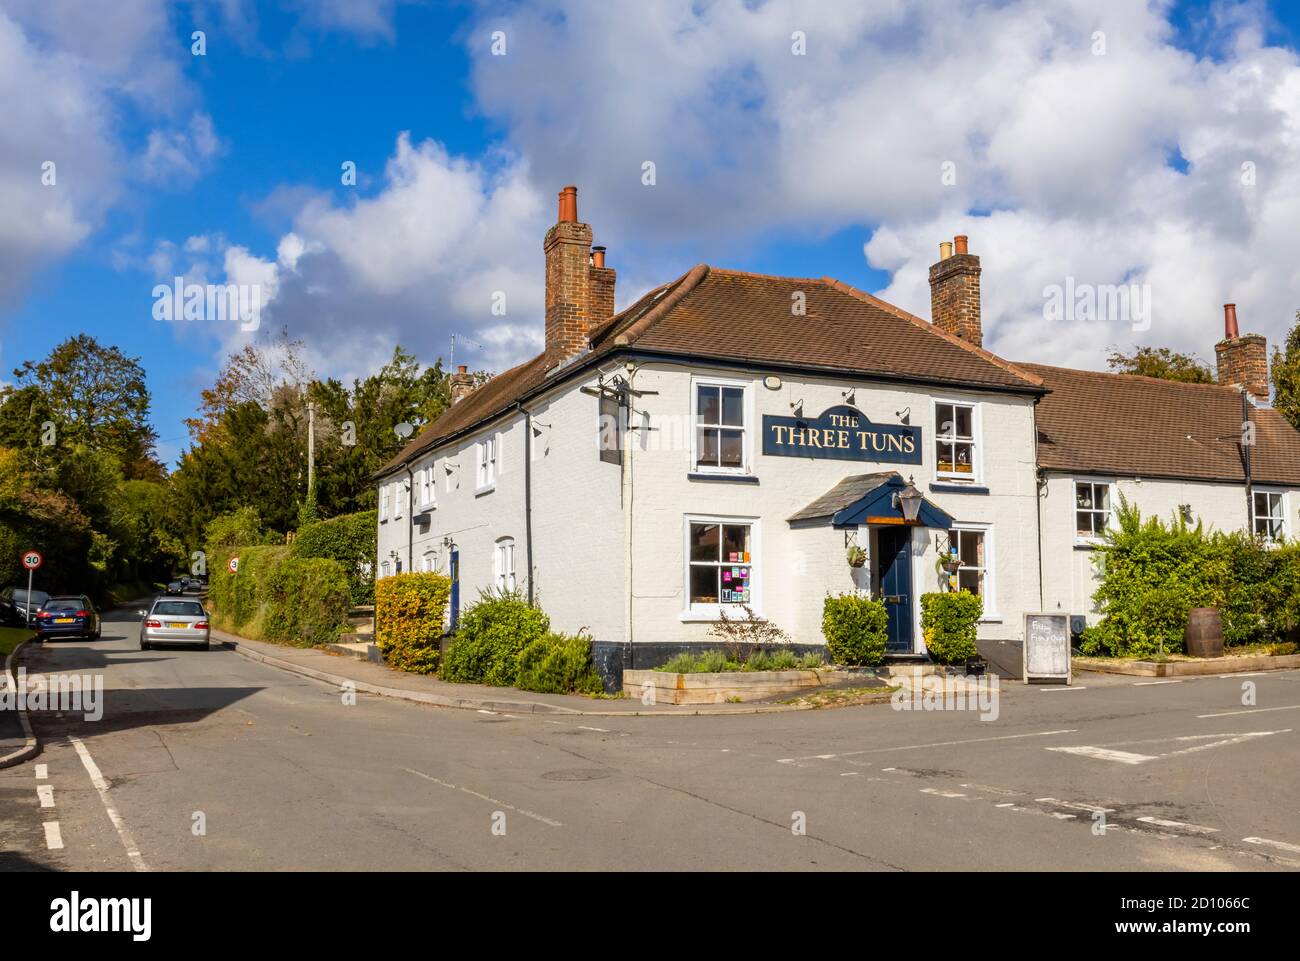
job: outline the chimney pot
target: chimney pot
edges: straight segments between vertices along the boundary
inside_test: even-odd
[[[1225,339],[1237,339],[1240,335],[1235,303],[1224,304]]]
[[[570,185],[563,188],[559,194],[558,222],[577,222],[577,186]]]
[[[953,242],[945,241],[940,243],[940,259],[941,261],[949,259],[953,253]]]
[[[606,247],[602,246],[594,246],[592,249],[592,266],[598,268],[605,268],[605,259]]]
[[[959,255],[964,255],[968,253],[968,239],[967,235],[957,235],[954,240],[955,246],[955,253]]]
[[[452,406],[458,403],[474,391],[474,377],[468,374],[466,365],[458,365],[456,373],[450,377],[450,389]]]
[[[467,374],[467,365],[458,365],[458,373],[463,374]]]

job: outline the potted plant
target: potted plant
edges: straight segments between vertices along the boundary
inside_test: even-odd
[[[861,546],[854,544],[847,549],[847,560],[850,567],[857,568],[863,567],[867,559],[867,555],[865,550]]]

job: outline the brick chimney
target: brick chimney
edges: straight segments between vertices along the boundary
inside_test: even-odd
[[[616,270],[605,266],[606,247],[596,245],[592,250],[590,275],[592,315],[592,325],[599,324],[611,318],[614,313]]]
[[[1224,304],[1225,338],[1216,345],[1218,383],[1225,386],[1241,386],[1257,400],[1266,403],[1270,398],[1269,370],[1266,337],[1256,334],[1240,335],[1235,304]]]
[[[980,287],[980,259],[968,252],[968,238],[964,235],[958,235],[951,246],[947,241],[940,244],[940,260],[929,268],[929,278],[932,294],[932,324],[976,346],[982,346]]]
[[[455,405],[471,393],[475,388],[473,375],[468,374],[466,365],[458,365],[457,372],[450,377],[451,404]]]
[[[555,362],[581,353],[588,345],[587,335],[594,321],[592,290],[597,271],[592,265],[592,231],[589,225],[577,221],[577,187],[565,186],[559,195],[558,222],[548,230],[544,240],[545,268],[545,350]]]

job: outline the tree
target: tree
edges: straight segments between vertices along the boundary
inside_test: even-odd
[[[1282,349],[1275,349],[1272,358],[1272,379],[1275,392],[1274,406],[1296,429],[1300,431],[1300,311],[1297,311],[1295,323],[1286,338]]]
[[[1213,373],[1207,365],[1191,355],[1176,352],[1168,348],[1143,347],[1136,348],[1132,354],[1124,354],[1114,347],[1107,360],[1108,366],[1112,372],[1137,375],[1188,383],[1213,384],[1215,380]]]

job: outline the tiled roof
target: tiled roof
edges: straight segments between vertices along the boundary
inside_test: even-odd
[[[1232,387],[1184,383],[1132,375],[1076,370],[1028,363],[1017,365],[1040,376],[1051,393],[1039,400],[1037,411],[1041,468],[1123,475],[1245,482],[1245,469],[1238,442],[1243,422],[1241,392]],[[1250,407],[1250,421],[1255,425],[1256,443],[1252,451],[1252,474],[1255,482],[1300,486],[1300,435],[1276,410]]]
[[[800,367],[854,375],[958,386],[1039,393],[1042,389],[1039,377],[942,331],[923,320],[832,278],[784,278],[698,265],[678,279],[653,290],[590,334],[591,350],[572,361],[574,371],[620,349],[766,365]],[[545,386],[554,360],[543,354],[488,381],[442,415],[375,474],[381,477],[423,452],[506,411],[512,405]],[[802,315],[791,309],[803,293]]]
[[[828,491],[788,518],[788,522],[823,519],[832,516],[841,510],[855,503],[872,491],[876,490],[894,476],[896,472],[879,472],[868,474],[850,476],[842,479]]]

